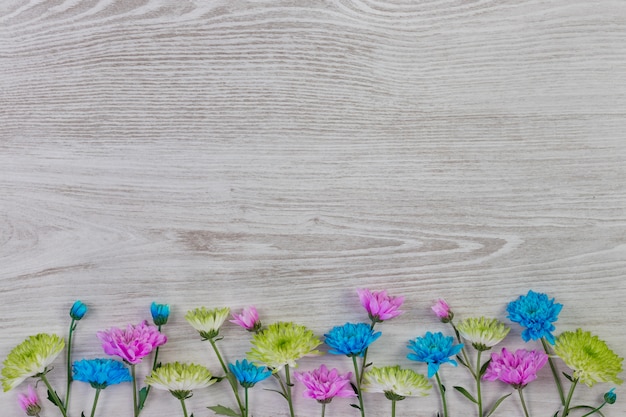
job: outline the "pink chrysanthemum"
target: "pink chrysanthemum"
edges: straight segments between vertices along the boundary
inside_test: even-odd
[[[503,347],[501,354],[492,353],[491,357],[491,361],[482,379],[492,381],[499,380],[518,388],[522,388],[532,381],[536,379],[538,370],[542,368],[548,360],[548,356],[543,352],[535,350],[530,351],[523,349],[519,349],[512,353]]]
[[[309,372],[294,373],[294,377],[304,385],[306,389],[303,395],[304,397],[314,399],[321,403],[329,403],[335,397],[355,397],[356,395],[350,384],[351,372],[341,376],[336,368],[329,370],[322,364],[319,368]]]
[[[257,310],[254,306],[250,306],[244,308],[240,314],[232,313],[233,320],[228,321],[232,323],[240,326],[249,331],[257,331],[261,328],[261,324]]]
[[[357,289],[358,296],[362,305],[366,310],[370,318],[374,322],[381,322],[398,316],[403,313],[399,308],[400,308],[404,301],[404,297],[400,296],[395,297],[387,294],[387,291],[371,291],[368,289]]]
[[[134,326],[129,324],[126,329],[112,328],[108,330],[97,332],[97,337],[102,341],[104,352],[109,355],[118,356],[128,363],[133,365],[141,362],[142,358],[148,355],[157,347],[166,343],[167,337],[159,332],[157,327],[150,325],[146,321]]]
[[[18,394],[18,402],[21,408],[25,411],[28,416],[38,416],[41,410],[41,406],[36,392],[34,388],[29,384],[27,394]]]
[[[453,319],[453,314],[447,302],[443,299],[438,299],[432,307],[432,309],[435,314],[439,318],[444,322],[448,322]]]

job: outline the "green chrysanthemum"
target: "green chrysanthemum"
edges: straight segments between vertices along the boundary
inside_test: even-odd
[[[13,349],[9,354],[3,363],[2,376],[2,384],[5,392],[10,390],[16,387],[28,377],[40,375],[48,371],[47,366],[51,364],[63,350],[65,346],[64,340],[56,335],[41,333],[34,336],[31,336]]]
[[[469,318],[460,322],[456,327],[461,336],[472,343],[473,347],[480,351],[490,350],[489,349],[502,341],[506,337],[510,330],[505,324],[495,319],[488,319],[483,316],[478,318]]]
[[[304,326],[295,324],[291,322],[279,322],[269,325],[268,328],[255,335],[251,342],[254,347],[247,355],[249,360],[260,362],[277,372],[286,365],[293,367],[297,366],[296,361],[305,356],[322,354],[314,349],[322,343],[314,334],[313,332]]]
[[[214,384],[216,380],[207,368],[201,365],[175,362],[165,364],[152,371],[150,375],[146,377],[145,383],[155,388],[169,391],[174,396],[179,399],[185,399],[190,397],[194,389],[204,388]]]
[[[554,347],[554,351],[565,363],[570,368],[574,371],[574,378],[578,379],[590,387],[599,382],[612,382],[619,385],[623,382],[618,376],[622,371],[622,365],[623,359],[614,353],[605,343],[596,336],[579,328],[575,332],[571,331],[567,331],[558,336]]]
[[[207,340],[215,338],[219,334],[219,330],[230,313],[230,308],[226,307],[212,309],[210,310],[204,307],[200,307],[193,310],[188,311],[184,318],[190,323],[190,325],[199,332],[202,338]]]
[[[427,378],[423,375],[417,373],[411,369],[401,369],[400,366],[387,366],[385,367],[374,367],[367,371],[364,376],[366,383],[363,390],[371,392],[383,392],[388,399],[397,401],[409,396],[425,396],[429,394],[429,391],[432,387]]]

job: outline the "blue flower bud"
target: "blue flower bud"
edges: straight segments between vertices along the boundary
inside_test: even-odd
[[[83,303],[79,300],[77,300],[73,305],[71,308],[69,313],[71,318],[78,321],[82,319],[88,310],[88,307]]]
[[[151,313],[153,320],[154,324],[158,326],[166,324],[168,320],[170,312],[170,308],[168,304],[158,304],[154,302],[151,305]]]
[[[604,400],[609,404],[613,404],[617,401],[616,400],[615,388],[611,389],[611,390],[604,394]]]

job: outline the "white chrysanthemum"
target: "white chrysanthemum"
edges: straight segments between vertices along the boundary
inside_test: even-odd
[[[483,316],[478,318],[469,318],[460,322],[456,327],[463,338],[471,342],[475,349],[482,351],[487,350],[499,343],[507,336],[510,330],[505,324],[495,319],[488,319]]]
[[[180,399],[188,398],[193,390],[210,386],[216,382],[207,368],[200,365],[175,362],[165,364],[155,370],[146,378],[145,383],[155,388],[169,391],[176,397]]]
[[[56,335],[41,333],[34,336],[31,336],[13,349],[9,354],[3,363],[2,376],[2,384],[5,392],[11,390],[17,386],[27,378],[45,373],[48,367],[64,349],[65,343],[63,339]]]
[[[213,339],[219,334],[219,330],[230,313],[230,308],[226,307],[209,310],[204,307],[200,307],[193,310],[188,311],[185,318],[193,328],[197,330],[204,339]]]

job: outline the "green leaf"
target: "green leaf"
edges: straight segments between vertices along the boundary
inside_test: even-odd
[[[469,368],[469,367],[464,360],[460,355],[456,355],[456,358],[459,363],[464,366],[468,368]]]
[[[508,394],[503,396],[497,400],[494,404],[493,408],[487,413],[485,417],[489,417],[504,400],[511,395],[513,394],[511,393]]]
[[[85,417],[84,411],[82,412],[81,413],[81,417]]]
[[[211,406],[206,408],[210,409],[219,415],[224,415],[234,417],[241,417],[241,414],[237,412],[230,408],[220,405],[216,405],[218,406]]]
[[[567,379],[571,382],[573,383],[574,382],[574,378],[573,380],[572,376],[569,375],[564,372],[561,373],[567,378],[565,379]]]
[[[486,371],[490,362],[491,362],[491,359],[489,359],[483,364],[480,370],[479,376],[482,377]]]
[[[350,404],[351,407],[355,408],[360,410],[360,406],[356,404]]]
[[[47,390],[47,399],[53,403],[54,405],[58,407],[58,405],[55,401],[53,396],[50,390]],[[56,392],[55,390],[55,393],[61,402],[60,398]]]
[[[454,388],[462,394],[473,403],[478,404],[478,402],[465,388],[458,386],[454,386]]]
[[[279,394],[284,398],[287,400],[288,400],[287,396],[282,392],[274,389],[265,389],[263,390],[275,392]]]
[[[144,387],[139,390],[138,397],[138,408],[139,410],[143,409],[144,406],[148,395],[148,387]]]

